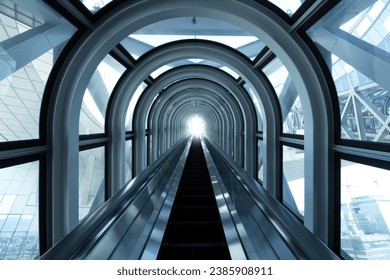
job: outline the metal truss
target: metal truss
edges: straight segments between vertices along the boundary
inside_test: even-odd
[[[342,129],[342,138],[346,139],[359,140],[378,142],[390,142],[390,99],[389,92],[373,82],[353,88],[347,91],[339,93]]]

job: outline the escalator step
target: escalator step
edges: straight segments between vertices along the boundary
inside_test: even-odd
[[[161,259],[172,260],[176,259],[195,260],[226,260],[230,259],[230,254],[228,249],[225,243],[197,244],[182,244],[179,243],[175,244],[167,244],[163,245],[163,249],[157,258]]]
[[[177,191],[177,195],[194,194],[199,194],[212,195],[214,194],[212,188],[205,186],[199,186],[201,185],[196,186],[184,185]]]
[[[225,238],[222,226],[220,221],[218,222],[213,221],[211,222],[199,221],[197,222],[179,222],[169,223],[166,231],[167,237],[164,241],[168,243],[170,242],[187,243],[203,243],[224,242]]]
[[[215,199],[213,196],[200,194],[182,194],[176,197],[175,204],[179,206],[211,206],[215,205]]]
[[[176,222],[191,221],[220,221],[220,217],[219,212],[216,207],[208,206],[175,206],[175,208],[173,212],[172,210],[171,216],[171,220]]]
[[[194,139],[188,155],[187,160],[173,205],[157,259],[185,259],[189,260],[226,259],[231,259],[215,197],[203,152],[199,139]]]

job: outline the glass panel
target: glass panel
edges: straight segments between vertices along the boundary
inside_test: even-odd
[[[38,194],[39,162],[37,161],[16,166],[0,169],[0,260],[15,259],[36,259],[39,255],[39,241],[38,208]]]
[[[194,39],[194,36],[190,35],[156,34],[144,34],[142,29],[136,33],[131,35],[123,41],[122,40],[122,45],[132,54],[134,58],[138,59],[142,55],[148,51],[154,48],[170,42],[188,39]],[[169,32],[170,30],[165,31]]]
[[[295,13],[305,0],[288,0],[290,1],[282,0],[268,0],[277,6],[284,11],[287,15],[291,16]]]
[[[36,27],[42,24],[42,23],[37,21],[33,21],[28,25],[16,19],[15,15],[13,12],[12,15],[7,16],[4,12],[4,10],[0,8],[0,40],[1,42],[7,39],[11,38],[24,32],[31,29],[32,28],[28,26],[32,26]]]
[[[105,117],[109,98],[117,82],[126,69],[126,68],[117,61],[111,56],[107,55],[99,65],[92,77],[84,94],[80,117],[79,132],[81,134],[86,134],[103,133],[104,131]]]
[[[283,133],[296,134],[304,135],[304,120],[303,109],[301,103],[300,98],[293,82],[286,68],[278,58],[276,58],[273,60],[262,69],[267,76],[274,88],[279,100],[282,113],[283,125]]]
[[[155,79],[162,74],[171,69],[172,69],[172,66],[166,65],[165,65],[161,67],[156,70],[149,75],[152,76],[153,79]],[[192,62],[188,61],[188,65],[189,64]]]
[[[322,52],[331,69],[338,95],[341,117],[341,138],[346,139],[390,143],[390,99],[388,77],[382,73],[387,73],[390,66],[388,62],[390,31],[390,10],[389,1],[380,1],[370,2],[360,5],[354,2],[351,6],[348,1],[344,1],[334,8],[322,21],[309,30],[309,34],[317,44],[321,46]]]
[[[264,179],[264,164],[263,153],[264,145],[262,140],[258,140],[258,178],[262,183]]]
[[[161,21],[142,28],[122,41],[121,44],[131,53],[133,57],[137,59],[146,52],[156,47],[170,42],[187,39],[197,39],[208,40],[221,43],[231,47],[239,51],[250,58],[256,57],[260,51],[264,48],[264,44],[251,34],[241,28],[219,20],[201,17],[180,17]]]
[[[239,74],[232,69],[226,66],[222,66],[224,67],[219,68],[223,71],[227,73],[233,77],[233,78],[238,79],[240,77]]]
[[[177,67],[185,65],[198,64],[207,65],[215,67],[217,67],[221,70],[232,76],[233,78],[237,79],[240,77],[239,74],[230,68],[226,66],[222,66],[219,64],[215,62],[207,60],[201,59],[191,58],[193,59],[182,60],[176,61],[167,65],[162,66],[157,69],[150,74],[151,75],[153,79],[155,79],[162,74],[171,69],[175,67]]]
[[[129,140],[125,142],[125,183],[128,183],[132,178],[132,140]]]
[[[96,13],[98,11],[106,5],[112,1],[113,0],[80,0],[92,13]]]
[[[253,102],[254,106],[256,110],[258,126],[257,130],[259,131],[263,131],[263,120],[262,113],[260,105],[260,101],[252,88],[252,87],[250,84],[246,83],[245,82],[244,87],[250,96]]]
[[[287,116],[283,116],[284,120],[283,125],[283,132],[291,134],[304,135],[304,118],[303,109],[299,96],[297,96],[291,107],[290,111],[288,112]],[[285,108],[290,105],[289,103],[286,107],[287,99],[282,107]],[[283,113],[287,112],[287,111],[282,110]]]
[[[274,88],[275,91],[278,97],[281,93],[285,87],[286,82],[289,76],[288,70],[286,68],[282,63],[279,58],[275,58],[262,69],[262,70],[267,77]]]
[[[104,201],[105,195],[105,185],[104,181],[105,173],[105,150],[103,146],[98,148],[97,148],[79,152],[79,219],[80,221],[86,216],[90,213],[94,212]]]
[[[218,63],[213,61],[196,58],[191,58],[189,59],[181,60],[173,62],[168,65],[165,65],[160,67],[156,70],[151,73],[152,78],[155,79],[162,74],[166,72],[175,67],[177,67],[185,65],[198,64],[207,65],[218,68],[223,71],[230,75],[234,78],[237,79],[239,78],[239,74],[230,68],[226,66],[222,66]]]
[[[245,55],[249,57],[253,56],[254,52],[252,52],[249,50],[253,44],[251,43],[257,42],[261,42],[254,36],[212,36],[214,35],[203,36],[199,35],[201,36],[196,36],[196,39],[202,39],[217,42],[238,50]],[[259,51],[261,50],[260,48]]]
[[[374,4],[366,5],[366,8],[342,25],[341,24],[340,29],[374,46],[378,46],[388,35],[390,30],[389,21],[389,15],[390,9],[388,5],[388,1],[377,0]]]
[[[356,163],[342,159],[341,164],[341,249],[354,259],[385,260],[390,260],[390,190],[389,186],[390,178],[390,171],[362,164]]]
[[[143,82],[141,85],[139,85],[136,91],[132,97],[130,102],[126,117],[126,131],[132,131],[133,129],[133,115],[136,104],[138,102],[139,98],[144,90],[147,86],[147,84]]]
[[[283,146],[283,202],[292,210],[299,215],[304,215],[304,194],[305,190],[304,185],[304,151],[302,150],[286,146]]]
[[[11,3],[0,4],[0,42],[8,42],[0,47],[3,54],[0,63],[0,142],[34,139],[39,138],[39,122],[42,98],[49,74],[63,45],[74,34],[74,29],[71,25],[67,25],[64,20],[57,24],[54,20],[55,16],[51,16],[52,24],[44,24],[43,18],[38,21],[40,11],[44,14],[52,14],[49,10],[42,11],[43,6],[25,1],[26,6],[36,5],[35,10],[36,16],[17,5]],[[25,55],[26,51],[30,55]],[[19,36],[24,33],[23,37]]]

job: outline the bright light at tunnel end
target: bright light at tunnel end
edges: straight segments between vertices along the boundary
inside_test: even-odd
[[[193,136],[194,136],[198,137],[203,135],[205,131],[204,130],[204,121],[200,117],[196,116],[192,118],[191,118],[188,123],[188,127],[189,133]]]

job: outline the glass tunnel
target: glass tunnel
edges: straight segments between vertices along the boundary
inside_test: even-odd
[[[224,6],[217,0],[147,1],[94,0],[1,0],[0,5],[0,260],[41,259],[322,259],[390,260],[390,82],[390,5],[388,0],[320,0],[268,1],[224,0]]]

